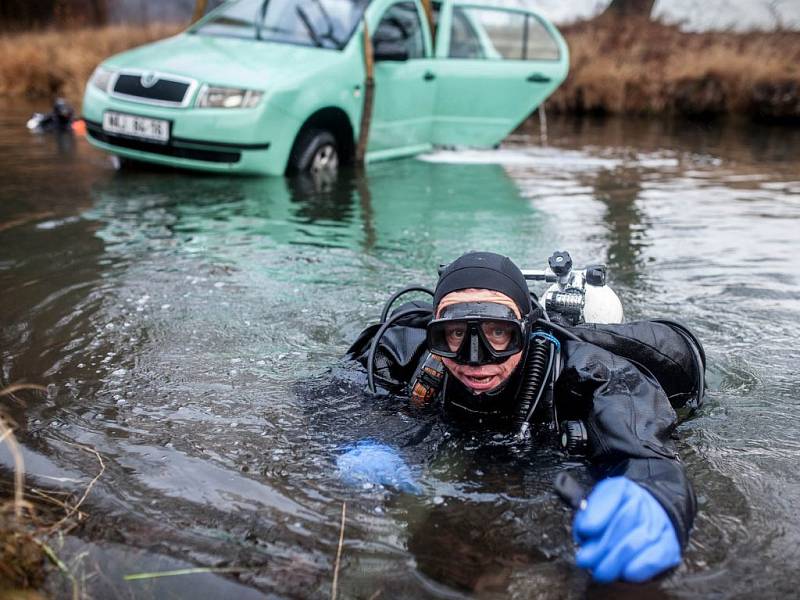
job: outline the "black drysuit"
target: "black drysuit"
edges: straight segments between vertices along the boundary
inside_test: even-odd
[[[702,347],[684,327],[664,322],[643,321],[619,325],[585,325],[568,328],[579,340],[556,334],[561,343],[561,369],[557,377],[553,402],[558,419],[581,419],[589,435],[587,457],[600,477],[625,476],[648,490],[663,506],[674,525],[681,547],[685,547],[696,513],[696,498],[671,438],[677,423],[676,407],[695,408],[702,400],[704,357]],[[400,319],[386,330],[376,347],[374,365],[377,381],[391,392],[405,392],[426,353],[425,328],[429,315],[419,312]],[[369,350],[379,327],[378,323],[364,330],[348,352],[348,357],[366,366]],[[448,399],[447,375],[439,400],[445,409],[462,408]],[[424,309],[424,303],[410,303],[397,310],[395,315],[411,308]],[[508,403],[500,409],[510,411],[512,406]]]

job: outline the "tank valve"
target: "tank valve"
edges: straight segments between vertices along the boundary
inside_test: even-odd
[[[606,283],[606,265],[592,265],[585,268],[585,280],[587,284],[594,286],[604,286]]]
[[[572,420],[570,421],[565,421],[560,424],[560,428],[562,432],[561,437],[561,446],[568,454],[582,454],[586,452],[588,447],[588,434],[585,426],[583,422],[579,420]]]
[[[566,251],[555,251],[548,259],[548,264],[553,273],[560,277],[567,275],[571,271],[573,264],[570,254]]]

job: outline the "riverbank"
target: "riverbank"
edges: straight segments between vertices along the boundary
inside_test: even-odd
[[[674,26],[633,19],[619,20],[597,18],[561,28],[571,49],[571,67],[568,79],[548,102],[548,108],[560,113],[595,114],[741,115],[767,119],[800,121],[800,32],[719,32],[687,33]],[[174,34],[181,29],[177,25],[155,24],[148,26],[114,26],[63,31],[48,31],[0,36],[0,96],[49,100],[60,94],[79,106],[85,83],[95,66],[111,54]]]
[[[675,26],[643,20],[598,18],[563,27],[562,31],[571,49],[571,66],[568,78],[547,103],[548,108],[557,112],[577,114],[655,114],[697,116],[739,115],[762,119],[800,122],[800,32],[793,31],[737,33],[733,32],[686,33]]]
[[[0,390],[0,451],[10,455],[12,470],[7,481],[5,468],[0,479],[0,600],[42,600],[60,586],[47,583],[48,576],[56,570],[62,574],[74,600],[81,598],[81,585],[69,566],[60,559],[57,550],[64,542],[64,536],[88,516],[79,509],[104,471],[105,465],[100,454],[91,448],[77,444],[72,445],[96,456],[100,468],[99,473],[91,480],[80,498],[65,490],[47,490],[27,484],[23,452],[15,434],[16,424],[9,414],[10,402],[22,407],[24,403],[15,394],[25,391],[47,392],[45,387],[28,384],[14,384]]]
[[[113,26],[8,34],[0,35],[0,96],[11,97],[27,97],[33,99],[51,100],[57,96],[63,96],[76,106],[80,105],[85,83],[97,64],[110,55],[177,33],[182,28],[173,24],[153,24],[146,26]]]

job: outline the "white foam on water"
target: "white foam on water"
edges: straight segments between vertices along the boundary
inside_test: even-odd
[[[558,169],[562,171],[588,171],[605,169],[609,170],[619,167],[654,169],[673,168],[680,166],[681,161],[677,157],[660,153],[637,153],[633,156],[602,156],[589,151],[534,147],[521,149],[517,148],[502,148],[494,150],[462,149],[437,150],[419,156],[418,159],[426,162],[458,164],[497,164],[514,167],[520,166],[535,169]]]
[[[477,150],[473,149],[453,150],[438,150],[418,156],[420,160],[436,163],[467,164],[497,164],[509,166],[525,166],[533,168],[551,168],[556,167],[567,170],[583,170],[612,169],[624,163],[620,159],[597,157],[581,151],[573,151],[551,148],[532,148],[524,149]]]
[[[41,222],[36,225],[36,228],[42,230],[51,230],[64,225],[76,222],[79,220],[79,217],[75,216],[65,218],[49,220]]]
[[[645,155],[638,155],[636,161],[625,161],[626,166],[639,166],[644,168],[653,169],[676,167],[680,164],[678,158],[658,157],[653,157]]]

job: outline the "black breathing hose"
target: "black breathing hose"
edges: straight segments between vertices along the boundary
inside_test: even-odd
[[[431,314],[431,309],[427,308],[416,308],[400,312],[393,315],[384,322],[378,330],[373,339],[370,348],[367,360],[368,388],[370,392],[374,394],[376,392],[374,382],[374,362],[375,354],[379,344],[380,340],[383,336],[388,328],[401,318],[418,314]]]
[[[551,343],[548,353],[547,340],[541,337],[534,337],[531,341],[531,345],[526,362],[525,372],[518,396],[519,400],[514,420],[515,425],[519,432],[522,433],[538,404],[545,389],[545,380],[549,376],[554,360],[555,350]],[[534,325],[553,326],[546,312],[539,302],[535,295],[531,292],[531,301],[539,310],[542,316],[534,321]]]
[[[553,344],[543,337],[533,337],[530,342],[531,345],[526,362],[525,372],[520,390],[518,394],[518,403],[514,421],[515,427],[521,432],[538,404],[545,386],[544,381],[552,363],[552,350],[548,347]]]
[[[547,322],[550,322],[550,319],[546,311],[539,301],[536,295],[531,291],[530,296],[531,302],[534,307],[538,309],[541,316],[534,319],[534,323],[541,318]]]
[[[398,298],[407,293],[415,291],[423,292],[428,294],[432,297],[434,296],[434,292],[428,288],[420,286],[409,286],[394,293],[385,304],[381,313],[380,322],[385,323],[392,305]]]
[[[571,332],[567,329],[548,320],[540,319],[535,320],[535,324],[552,330],[561,334],[569,339],[577,341],[582,341],[578,336]]]

